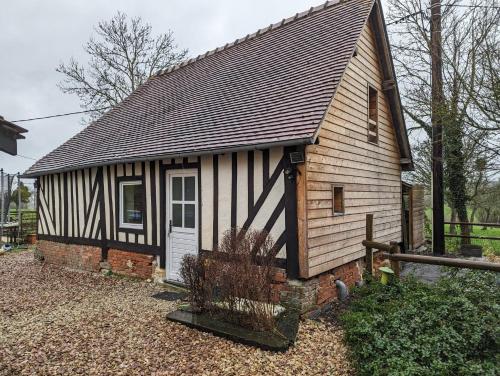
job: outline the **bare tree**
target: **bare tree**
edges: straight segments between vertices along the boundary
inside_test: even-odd
[[[487,181],[484,170],[482,176],[477,174],[477,163],[479,159],[489,161],[497,157],[494,145],[499,139],[499,133],[495,131],[494,123],[489,118],[498,119],[490,99],[484,99],[484,92],[498,92],[498,85],[491,84],[487,77],[498,75],[498,71],[492,71],[491,67],[498,67],[498,51],[494,51],[498,44],[498,29],[500,13],[496,7],[499,0],[472,0],[465,9],[459,1],[452,0],[443,5],[442,35],[443,41],[443,77],[445,104],[443,108],[444,152],[446,199],[460,222],[468,222],[467,204],[471,202],[475,184],[483,184]],[[403,98],[404,110],[409,119],[410,131],[421,146],[425,145],[431,137],[431,91],[430,68],[431,49],[430,42],[430,5],[429,1],[413,0],[390,0],[389,22],[396,23],[391,30],[391,42]],[[420,178],[428,176],[427,169],[418,165]],[[469,226],[461,226],[461,234],[469,234]],[[420,145],[417,149],[417,154],[423,151]],[[427,158],[420,158],[420,162],[425,163]]]
[[[140,17],[128,19],[126,14],[119,12],[109,21],[100,21],[95,29],[96,37],[91,37],[84,48],[89,57],[87,66],[71,58],[67,64],[62,63],[55,69],[66,77],[58,85],[64,93],[76,94],[80,98],[82,107],[87,110],[98,110],[91,114],[91,118],[97,117],[103,113],[101,109],[114,106],[122,101],[157,71],[179,63],[186,58],[187,53],[186,49],[179,50],[175,43],[172,30],[153,38],[151,25],[144,23]]]

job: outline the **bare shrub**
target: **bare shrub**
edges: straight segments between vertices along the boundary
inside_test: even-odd
[[[204,280],[205,273],[204,266],[204,258],[200,256],[187,255],[182,258],[180,273],[182,279],[189,289],[188,298],[191,304],[192,309],[196,311],[201,311],[207,306],[208,294]]]
[[[263,231],[244,231],[236,229],[226,231],[218,247],[211,255],[212,267],[208,269],[207,278],[216,282],[219,294],[219,303],[216,308],[222,307],[230,319],[238,319],[241,324],[248,324],[256,329],[269,329],[273,327],[274,321],[273,313],[275,306],[272,301],[272,284],[275,271],[274,262],[275,256],[274,243],[269,235]],[[248,323],[244,322],[248,319]]]
[[[274,261],[277,251],[273,246],[274,243],[269,235],[263,231],[231,229],[225,232],[217,248],[211,252],[206,253],[204,257],[184,259],[182,269],[187,271],[181,273],[185,283],[196,291],[191,293],[193,302],[199,297],[200,301],[196,301],[197,306],[228,321],[236,322],[242,325],[251,327],[258,330],[271,330],[275,324],[274,315],[276,306],[272,300],[272,288],[275,271]]]

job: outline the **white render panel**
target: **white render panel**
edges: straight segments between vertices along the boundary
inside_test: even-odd
[[[232,156],[230,152],[226,154],[222,154],[218,156],[218,208],[218,240],[220,241],[226,232],[231,229],[231,201],[232,179]]]
[[[263,156],[261,151],[256,150],[254,153],[254,204],[256,203],[263,189]],[[272,173],[271,171],[270,174]]]
[[[206,155],[201,157],[201,226],[202,235],[201,233],[202,243],[201,248],[205,250],[212,250],[213,228],[213,191],[214,187],[213,174],[213,155]]]
[[[237,227],[241,228],[243,225],[248,215],[248,152],[239,152],[237,156],[237,207],[236,214],[237,218],[236,223]]]

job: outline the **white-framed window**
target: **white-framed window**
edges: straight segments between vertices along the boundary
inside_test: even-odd
[[[126,228],[142,230],[143,228],[144,212],[144,188],[141,180],[134,180],[132,181],[121,181],[119,184],[119,223],[121,228]]]

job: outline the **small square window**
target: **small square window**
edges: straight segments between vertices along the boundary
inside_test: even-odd
[[[343,215],[345,211],[344,202],[344,187],[340,186],[332,186],[333,209],[333,214],[336,215]]]
[[[378,91],[374,88],[372,86],[368,86],[368,141],[374,143],[378,143]]]
[[[143,199],[144,195],[143,186],[141,181],[124,181],[119,184],[120,202],[120,227],[135,229],[143,229],[143,213],[144,215]]]

